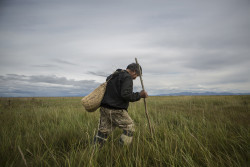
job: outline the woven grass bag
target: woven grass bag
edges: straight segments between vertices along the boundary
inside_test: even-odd
[[[99,108],[105,92],[106,90],[107,82],[106,82],[102,84],[98,87],[92,92],[88,95],[83,98],[82,97],[81,103],[82,101],[82,104],[86,110],[86,111],[90,112],[94,112],[95,111]]]

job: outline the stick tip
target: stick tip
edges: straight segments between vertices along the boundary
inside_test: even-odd
[[[135,58],[135,62],[138,64],[137,58]]]

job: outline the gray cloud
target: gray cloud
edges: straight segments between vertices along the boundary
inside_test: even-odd
[[[220,70],[227,70],[231,68],[237,68],[243,65],[244,66],[245,66],[250,63],[250,60],[246,54],[243,53],[242,54],[240,50],[239,53],[236,53],[228,52],[224,50],[215,50],[209,51],[210,50],[207,51],[202,53],[200,52],[197,53],[193,52],[194,53],[190,52],[186,53],[189,54],[189,59],[185,59],[183,63],[183,65],[187,67],[187,68],[191,68],[199,70],[211,70],[215,71]]]
[[[83,80],[77,81],[72,79],[68,79],[64,77],[59,77],[51,75],[47,76],[30,76],[13,74],[9,74],[4,76],[0,76],[0,96],[83,96],[90,93],[92,91],[100,84],[92,80]]]
[[[58,66],[50,64],[40,64],[38,65],[31,65],[32,67],[41,68],[60,68]]]
[[[146,89],[153,94],[183,91],[211,91],[221,91],[225,90],[229,91],[250,92],[249,74],[250,52],[249,48],[250,44],[250,8],[249,1],[225,0],[200,1],[196,0],[187,1],[183,0],[177,1],[144,1],[140,0],[130,1],[121,1],[109,0],[104,2],[86,1],[70,1],[60,0],[51,1],[11,0],[0,2],[0,61],[1,91],[15,92],[16,95],[36,93],[35,95],[48,93],[57,95],[64,90],[64,95],[78,93],[77,87],[86,87],[87,92],[90,88],[91,83],[97,83],[104,82],[106,77],[118,68],[125,68],[137,57],[143,68],[143,76]],[[135,80],[135,89],[140,89],[140,83]],[[88,85],[87,80],[92,80]],[[15,87],[14,83],[20,86]]]
[[[89,71],[86,73],[97,76],[106,77],[110,75],[111,74],[109,74],[105,72],[97,72]]]
[[[72,66],[78,65],[76,63],[72,63],[72,62],[60,59],[53,59],[53,61],[60,64],[69,65],[74,65]]]

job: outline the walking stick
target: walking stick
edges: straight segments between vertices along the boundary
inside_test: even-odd
[[[146,98],[144,98],[144,103],[145,111],[148,122],[151,135],[152,137],[153,135],[153,133],[151,125],[149,118],[148,112],[147,109]],[[136,63],[138,66],[140,74],[140,79],[142,87],[142,90],[145,91],[143,82],[142,78],[142,74],[141,69],[137,60],[137,58],[135,58]]]

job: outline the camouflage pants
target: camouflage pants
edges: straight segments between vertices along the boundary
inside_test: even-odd
[[[95,142],[104,143],[110,133],[117,127],[123,129],[123,134],[121,135],[120,142],[123,144],[127,145],[131,143],[132,141],[133,134],[134,130],[134,125],[133,121],[126,110],[120,109],[122,110],[110,109],[102,107],[100,109],[100,117],[99,128],[98,133],[95,138]]]

